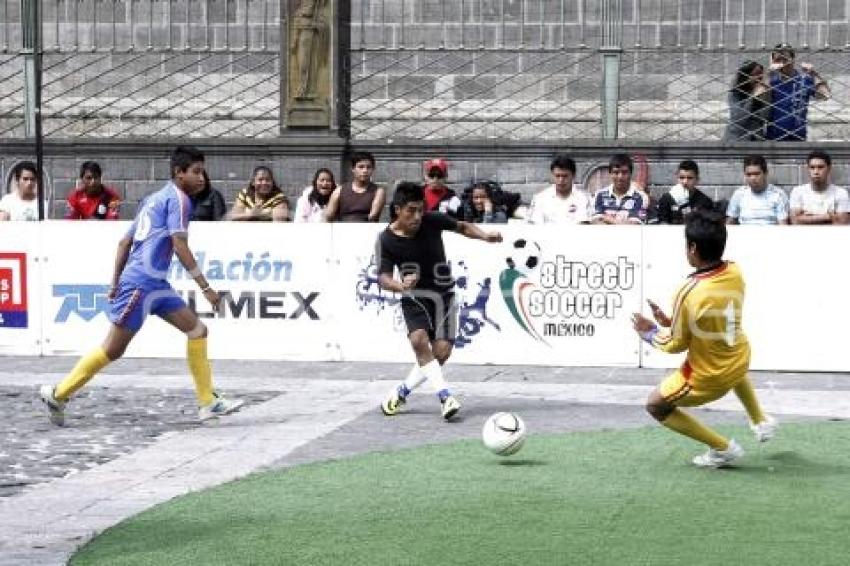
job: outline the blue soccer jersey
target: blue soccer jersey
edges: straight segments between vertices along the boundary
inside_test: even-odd
[[[146,199],[127,233],[128,237],[132,238],[132,245],[128,260],[121,276],[121,281],[137,286],[155,285],[166,279],[173,255],[172,234],[187,233],[193,206],[188,196],[170,181],[166,186]]]
[[[172,234],[187,233],[192,210],[189,196],[169,182],[166,186],[145,200],[126,235],[132,239],[131,250],[125,267],[121,274],[114,298],[111,302],[108,317],[112,323],[134,332],[139,330],[148,314],[163,316],[186,307],[185,302],[171,287],[166,278],[173,254]]]

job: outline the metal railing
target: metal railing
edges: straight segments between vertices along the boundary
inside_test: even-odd
[[[728,120],[726,97],[736,69],[746,58],[767,62],[770,49],[779,42],[793,43],[800,59],[814,63],[831,85],[832,100],[811,104],[810,139],[847,139],[850,111],[847,104],[850,81],[850,0],[350,0],[350,52],[341,63],[350,79],[349,109],[351,137],[356,140],[573,140],[611,138],[654,142],[720,139]],[[52,138],[217,137],[274,137],[280,135],[283,0],[42,0],[44,134]],[[0,138],[24,138],[27,82],[23,79],[21,0],[0,0]]]
[[[462,141],[479,139],[546,140],[617,138],[650,141],[721,140],[728,121],[727,94],[738,66],[748,58],[768,64],[770,49],[777,43],[794,43],[799,58],[816,64],[832,88],[832,100],[811,105],[809,139],[845,139],[850,130],[850,109],[846,103],[850,77],[850,3],[846,0],[597,0],[423,0],[419,1],[353,0],[350,68],[352,91],[350,114],[352,137],[361,140],[400,140]]]
[[[273,137],[279,135],[280,113],[280,0],[42,0],[43,96],[44,136],[49,137]],[[0,0],[0,138],[24,137],[24,82],[22,76],[20,0]]]

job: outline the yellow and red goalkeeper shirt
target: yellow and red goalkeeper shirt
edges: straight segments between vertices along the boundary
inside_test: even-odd
[[[734,262],[723,262],[718,265],[697,271],[691,274],[675,296],[670,329],[661,329],[652,339],[651,344],[659,350],[672,353],[687,351],[687,357],[681,369],[684,376],[696,386],[711,388],[727,388],[733,386],[748,370],[750,358],[750,345],[741,327],[742,309],[745,287],[740,269]]]

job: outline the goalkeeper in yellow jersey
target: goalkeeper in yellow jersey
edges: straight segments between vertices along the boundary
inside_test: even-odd
[[[720,398],[732,390],[743,404],[751,421],[750,426],[759,442],[765,442],[774,436],[777,426],[776,420],[763,413],[747,374],[750,360],[750,345],[741,328],[741,316],[745,284],[737,264],[722,259],[727,237],[726,227],[721,216],[711,212],[695,211],[687,217],[685,232],[687,261],[695,270],[676,293],[670,318],[657,305],[649,301],[656,323],[637,312],[632,317],[634,328],[643,340],[662,351],[673,353],[687,351],[687,358],[681,367],[665,379],[649,396],[646,406],[648,412],[664,426],[707,445],[709,451],[694,458],[693,464],[703,467],[723,467],[743,456],[744,451],[734,439],[727,439],[683,411],[681,407],[700,406]]]

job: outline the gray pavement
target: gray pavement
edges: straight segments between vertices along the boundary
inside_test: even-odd
[[[38,384],[57,381],[76,360],[69,358],[4,358],[0,358],[0,411],[7,425],[0,436],[0,565],[64,564],[75,549],[100,531],[160,502],[261,470],[347,456],[374,450],[388,450],[478,436],[485,417],[498,410],[514,410],[524,417],[532,433],[653,425],[640,406],[648,391],[667,371],[600,368],[556,368],[521,366],[448,366],[447,376],[465,403],[459,420],[443,424],[433,394],[416,392],[403,414],[389,419],[378,413],[377,404],[389,387],[410,369],[402,364],[332,363],[213,362],[217,385],[231,396],[244,398],[249,403],[239,414],[204,425],[197,423],[191,383],[182,360],[124,359],[108,367],[69,406],[68,427],[50,427],[35,394]],[[758,373],[753,376],[767,410],[787,420],[850,418],[850,376],[839,374]],[[735,398],[723,400],[700,412],[710,422],[745,421]]]

